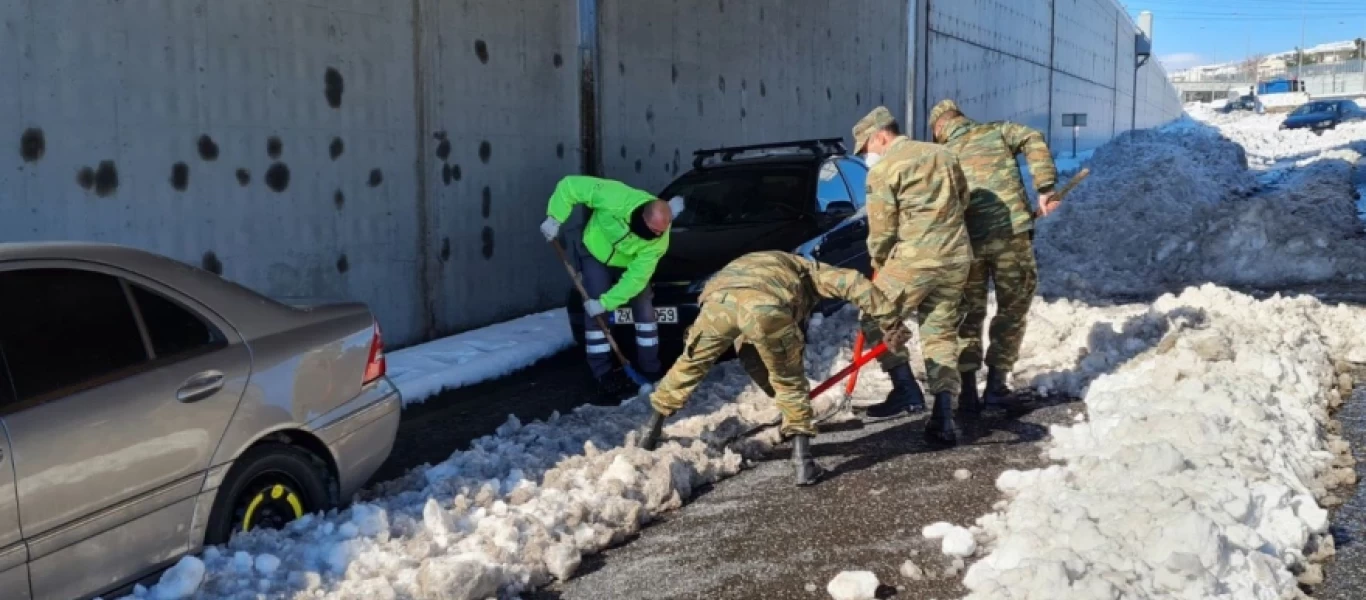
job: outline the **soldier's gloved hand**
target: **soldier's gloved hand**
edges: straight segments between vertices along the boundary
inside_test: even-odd
[[[588,317],[595,318],[605,312],[605,309],[599,300],[595,299],[591,299],[584,302],[585,311]]]
[[[552,217],[547,217],[540,226],[540,230],[548,243],[555,240],[558,235],[561,224]]]
[[[907,328],[903,322],[897,321],[895,325],[883,329],[883,338],[884,342],[889,349],[904,347],[909,343],[912,337],[912,332]]]

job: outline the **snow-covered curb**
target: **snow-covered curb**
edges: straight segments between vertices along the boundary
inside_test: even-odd
[[[506,375],[570,347],[574,342],[566,310],[558,309],[520,318],[425,343],[388,354],[386,358],[390,378],[399,389],[405,406],[422,402],[446,389],[458,388]]]

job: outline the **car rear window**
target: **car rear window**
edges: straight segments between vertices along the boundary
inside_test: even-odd
[[[727,168],[701,171],[687,175],[670,185],[661,195],[666,198],[678,195],[685,197],[687,209],[673,222],[675,227],[690,227],[730,225],[788,219],[799,213],[810,213],[814,204],[811,184],[815,169],[811,164],[801,166]]]
[[[221,332],[181,305],[158,294],[136,285],[129,284],[146,327],[158,361],[222,347],[226,345],[226,340]]]
[[[20,293],[0,293],[0,341],[19,402],[50,398],[98,385],[118,372],[145,362],[149,359],[130,305],[118,279],[110,275],[70,269],[27,269],[0,273],[0,290],[24,290]]]

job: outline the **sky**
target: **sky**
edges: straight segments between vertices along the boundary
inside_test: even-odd
[[[1154,53],[1168,71],[1204,64],[1237,60],[1253,55],[1290,51],[1301,45],[1302,24],[1305,48],[1328,42],[1366,38],[1366,0],[1121,0],[1135,20],[1139,11],[1148,10],[1154,14]]]

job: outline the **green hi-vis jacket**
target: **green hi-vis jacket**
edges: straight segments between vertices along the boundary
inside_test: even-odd
[[[560,181],[549,200],[547,214],[562,224],[569,218],[575,205],[584,205],[593,211],[583,233],[583,243],[596,260],[611,267],[624,268],[625,272],[616,284],[598,298],[605,310],[613,310],[627,303],[642,292],[649,283],[659,260],[667,252],[670,236],[669,231],[654,240],[646,240],[630,232],[631,213],[643,204],[655,199],[654,195],[615,181],[585,176],[567,176]]]

